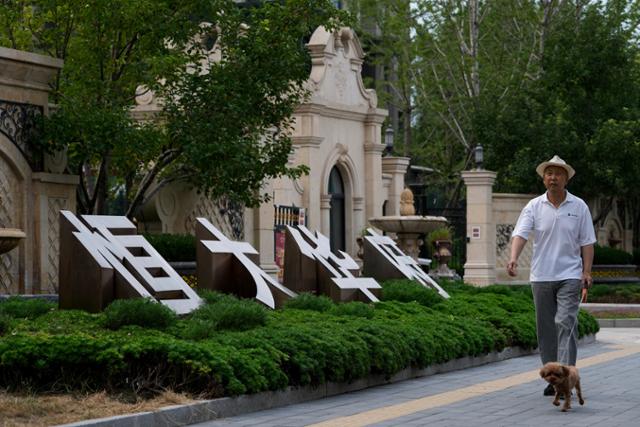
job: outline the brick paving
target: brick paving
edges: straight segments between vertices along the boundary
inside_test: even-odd
[[[580,369],[585,405],[581,407],[574,398],[572,411],[564,413],[551,404],[552,397],[544,397],[541,392],[547,383],[538,378],[530,380],[520,374],[536,371],[540,366],[538,355],[527,356],[472,368],[405,381],[323,399],[197,424],[200,427],[213,427],[274,426],[283,427],[306,426],[326,422],[326,425],[345,426],[351,425],[394,426],[466,427],[477,426],[533,426],[537,427],[572,426],[640,426],[640,328],[603,328],[597,336],[597,342],[580,347],[578,357],[585,362],[595,355],[608,356],[623,347],[633,351],[630,355],[591,364]],[[512,386],[492,386],[498,379],[525,378]],[[404,413],[396,417],[394,409],[403,407]],[[479,384],[481,392],[468,392]],[[439,402],[430,408],[423,402]],[[358,421],[346,417],[359,416]],[[454,402],[446,403],[452,395]]]

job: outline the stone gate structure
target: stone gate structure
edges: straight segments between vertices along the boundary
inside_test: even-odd
[[[26,233],[26,238],[14,249],[0,256],[0,294],[58,293],[58,213],[61,208],[75,211],[75,191],[78,180],[76,176],[64,174],[67,159],[63,153],[52,156],[39,156],[31,150],[28,143],[29,131],[36,117],[48,113],[48,100],[49,84],[63,64],[61,60],[25,52],[0,47],[0,228],[16,228]]]

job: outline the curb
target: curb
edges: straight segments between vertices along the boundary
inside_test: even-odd
[[[88,420],[61,425],[67,427],[166,427],[193,424],[304,402],[356,391],[376,386],[478,366],[537,353],[537,349],[525,349],[518,347],[509,347],[499,352],[494,352],[479,356],[468,356],[422,369],[407,368],[388,378],[383,375],[373,375],[348,383],[326,383],[316,387],[289,387],[283,390],[262,392],[250,395],[212,399],[190,404],[170,406],[153,411]],[[586,336],[579,340],[579,345],[596,343],[596,334]]]

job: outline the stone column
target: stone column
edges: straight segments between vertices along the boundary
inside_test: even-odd
[[[400,195],[404,188],[404,177],[410,162],[410,158],[404,157],[382,157],[382,173],[391,175],[392,176],[387,202],[386,216],[395,216],[400,215]]]
[[[75,211],[76,205],[76,188],[79,182],[79,176],[73,175],[54,174],[41,172],[33,174],[32,183],[34,201],[33,206],[37,214],[34,218],[34,241],[38,251],[34,255],[34,277],[32,293],[38,293],[53,294],[58,293],[59,247],[60,240],[59,238],[60,210],[70,210]]]
[[[322,168],[320,152],[320,146],[325,137],[304,135],[291,137],[296,151],[296,163],[309,166],[309,174],[301,176],[299,181],[303,188],[302,201],[303,208],[306,208],[306,217],[307,227],[311,230],[316,230],[320,228],[322,221],[321,217],[319,217],[321,200],[321,192]],[[300,118],[301,125],[306,132],[311,133],[318,126],[309,124],[317,121],[312,118],[304,116]]]
[[[253,209],[253,238],[253,246],[259,253],[259,263],[261,268],[271,276],[276,277],[280,268],[275,264],[274,231],[275,216],[273,203],[262,203],[259,208]],[[272,181],[267,181],[261,191],[264,193],[271,194],[273,185]]]
[[[466,283],[482,286],[492,285],[496,280],[496,232],[493,218],[492,195],[492,188],[497,173],[484,170],[473,170],[462,173],[462,177],[467,187],[467,249],[464,279]]]
[[[364,148],[365,170],[365,209],[364,213],[365,219],[382,215],[382,206],[384,201],[383,192],[383,186],[381,162],[380,160],[385,147],[382,141],[382,135],[381,126],[386,117],[386,111],[374,109],[370,112],[364,124],[365,133]]]
[[[320,200],[320,207],[321,225],[320,232],[328,237],[330,234],[330,217],[331,199],[331,195],[321,195]],[[315,228],[308,227],[312,232]]]

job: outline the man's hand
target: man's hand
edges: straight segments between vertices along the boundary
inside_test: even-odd
[[[592,277],[590,272],[583,272],[581,281],[583,286],[583,288],[589,289],[592,287],[593,281]]]
[[[588,294],[588,289],[586,288],[582,288],[581,301],[581,303],[585,303],[587,302]]]
[[[581,281],[583,286],[582,291],[581,301],[582,303],[586,303],[587,301],[588,291],[591,287],[593,283],[593,280],[590,272],[583,272]]]
[[[507,265],[507,272],[509,276],[514,277],[517,275],[517,265],[516,261],[509,261],[509,263]]]

